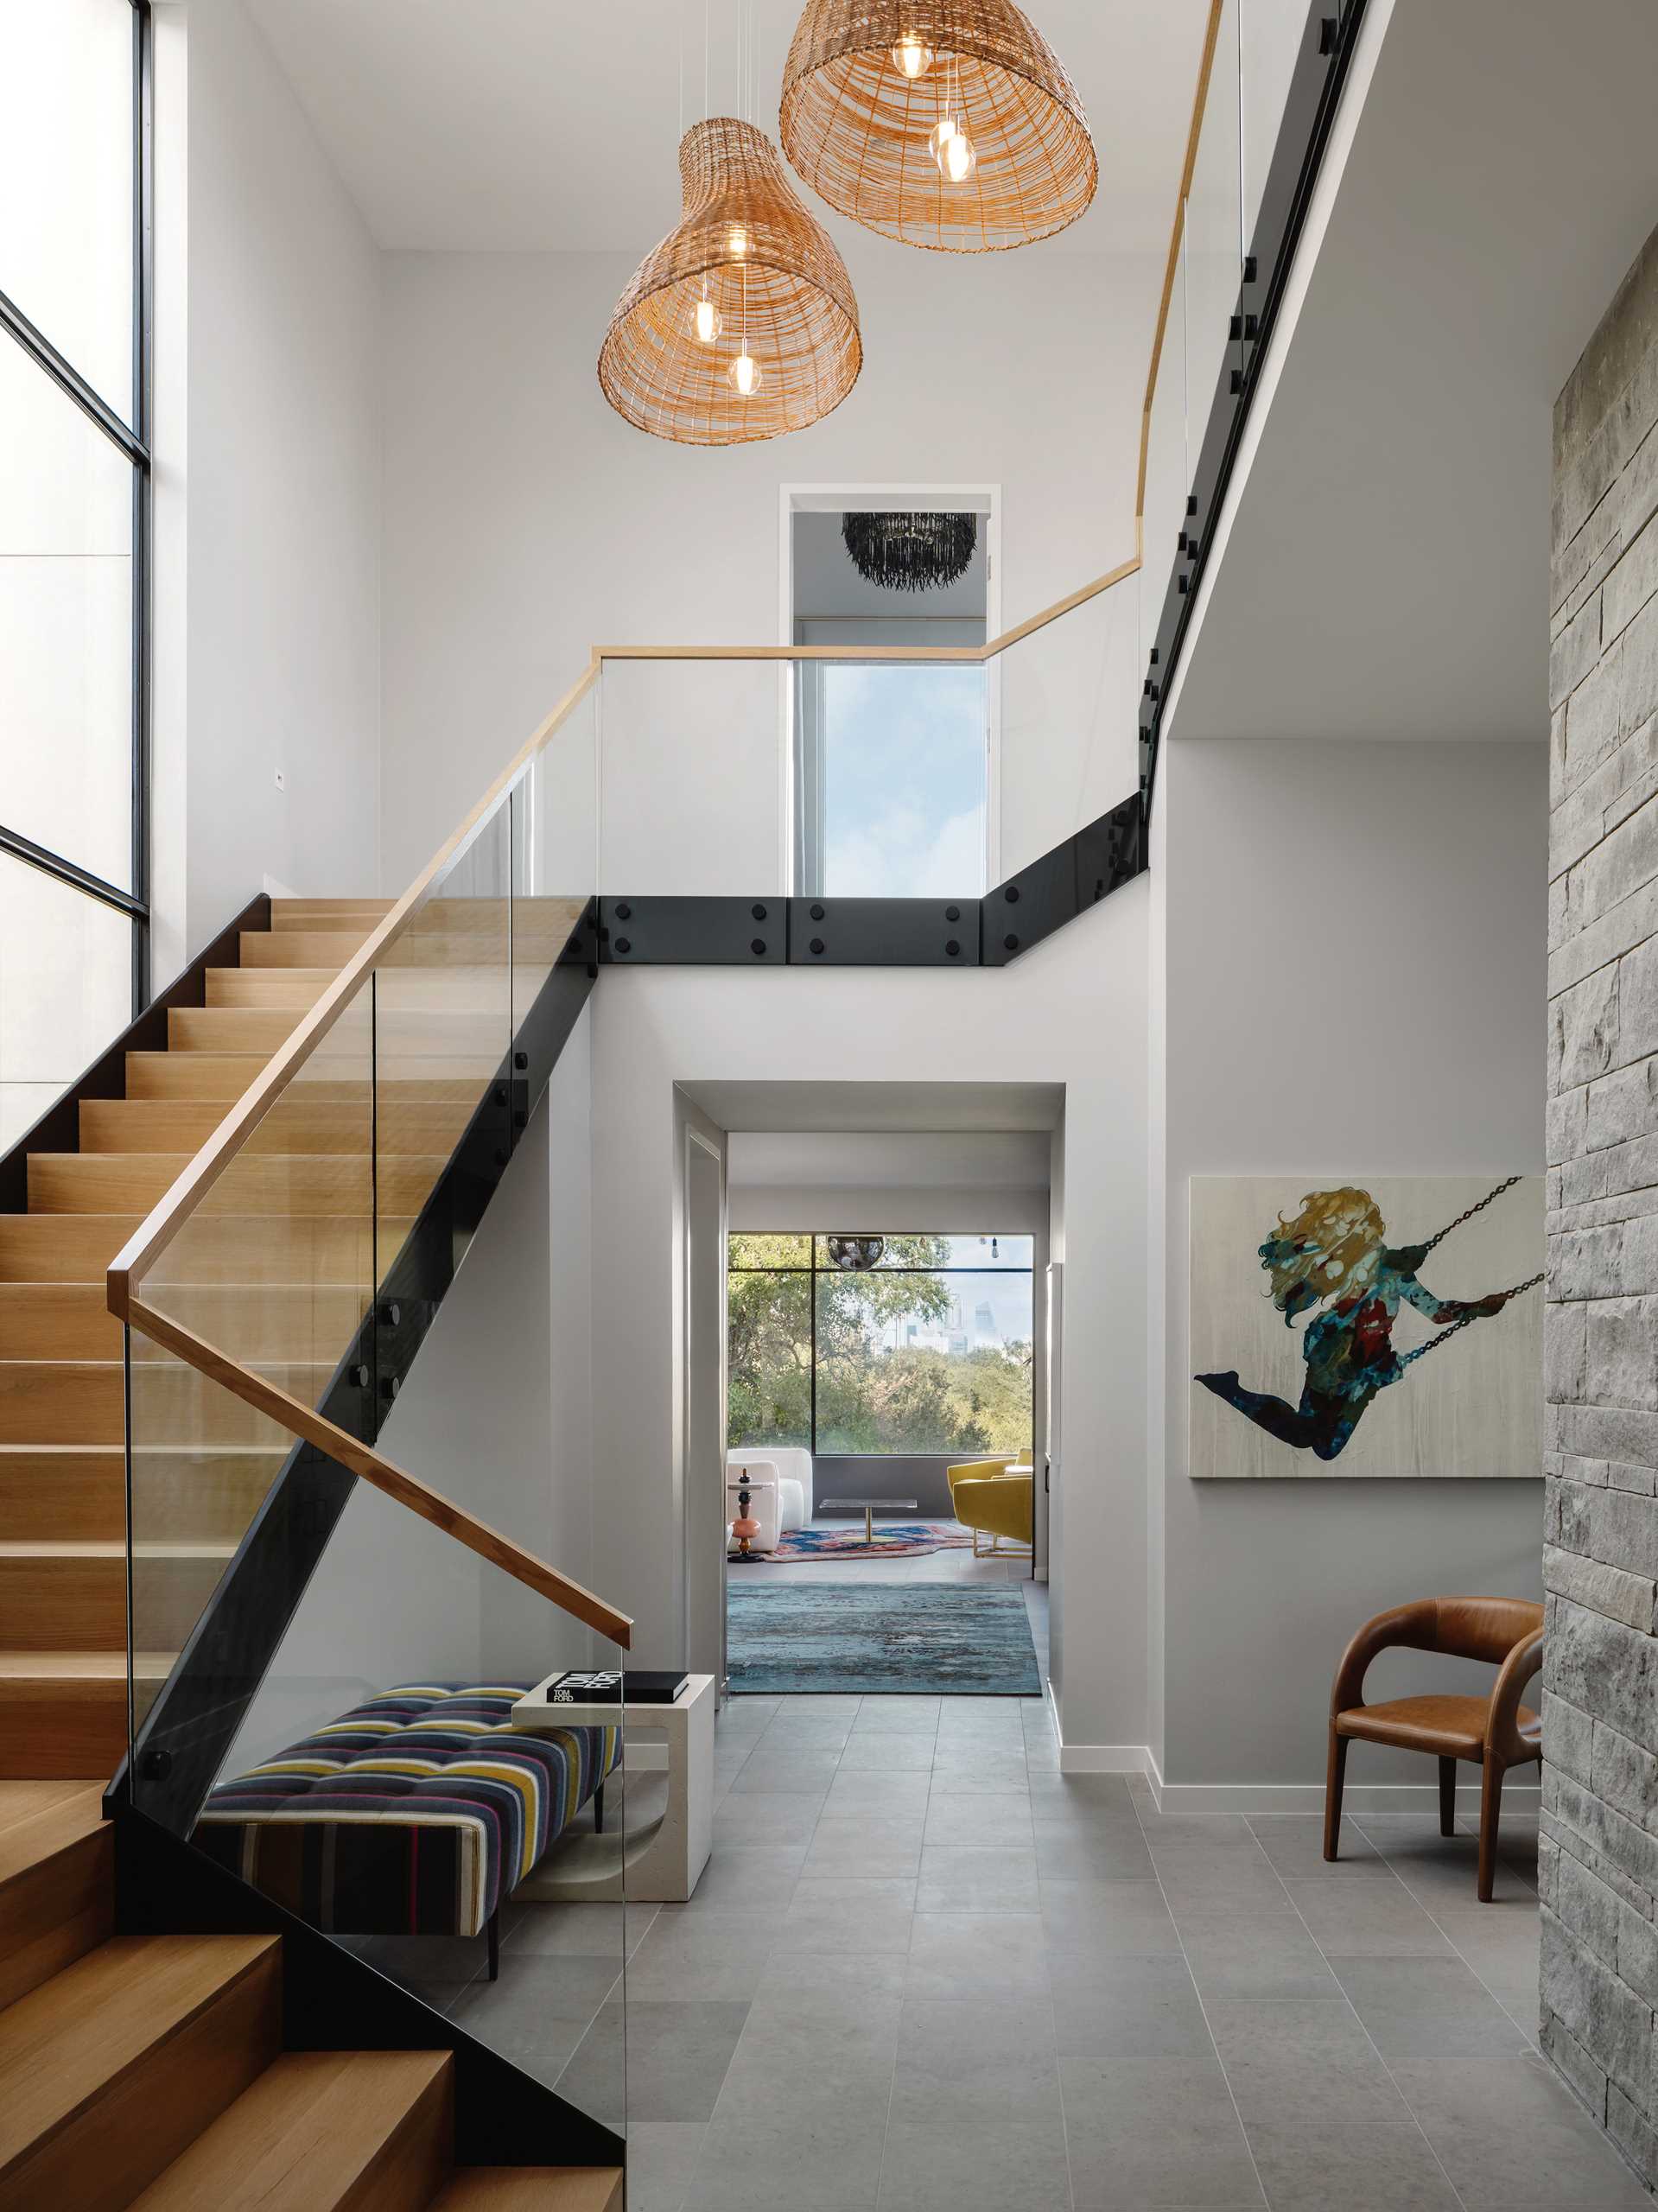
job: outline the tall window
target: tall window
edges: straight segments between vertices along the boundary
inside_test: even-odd
[[[982,664],[900,663],[879,657],[894,646],[975,652],[986,640],[989,600],[988,523],[982,523],[967,569],[950,582],[912,592],[863,574],[848,554],[844,535],[847,515],[812,506],[791,516],[791,636],[797,646],[878,651],[875,658],[810,660],[795,664],[795,888],[801,896],[977,898],[987,887],[989,818],[989,695]]]
[[[978,664],[815,662],[800,664],[797,679],[798,880],[803,896],[975,898],[986,888],[987,790],[986,673]],[[912,643],[894,629],[890,642]],[[933,642],[917,624],[923,642]]]
[[[821,1235],[736,1234],[729,1239],[729,1444],[737,1449],[791,1444],[831,1455],[968,1456],[1026,1453],[1032,1445],[1032,1241],[1029,1236],[889,1235],[875,1267],[850,1272],[835,1265]]]
[[[146,740],[149,486],[149,0],[15,0],[4,8],[4,65],[0,69],[0,1149],[20,1135],[143,1006],[147,994]]]

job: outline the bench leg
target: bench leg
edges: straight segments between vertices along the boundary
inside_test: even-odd
[[[1440,1834],[1444,1837],[1451,1837],[1455,1832],[1456,1760],[1443,1757],[1439,1759]]]
[[[593,1794],[594,1822],[595,1834],[602,1834],[604,1828],[604,1808],[605,1785],[600,1782]]]
[[[499,1967],[499,1905],[487,1920],[486,1931],[487,1942],[487,1980],[492,1983],[498,1980]]]
[[[1333,1721],[1330,1725],[1323,1855],[1326,1861],[1335,1862],[1337,1859],[1345,1764],[1350,1739],[1338,1734]]]

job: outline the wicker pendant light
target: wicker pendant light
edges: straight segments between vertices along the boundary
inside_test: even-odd
[[[772,141],[749,122],[727,115],[702,119],[685,133],[679,149],[684,215],[679,226],[641,264],[614,310],[598,360],[599,380],[613,408],[641,429],[683,443],[714,447],[770,438],[804,428],[838,406],[857,379],[862,359],[856,302],[844,264],[826,233],[796,197]]]
[[[1009,249],[1054,234],[1076,220],[1090,203],[1097,183],[1098,162],[1078,94],[1052,50],[1013,0],[806,0],[785,66],[780,116],[782,144],[795,169],[832,207],[873,231],[916,246],[962,252]]]

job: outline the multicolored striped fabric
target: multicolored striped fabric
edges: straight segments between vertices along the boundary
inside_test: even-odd
[[[619,1763],[619,1727],[570,1727],[542,1735],[511,1730],[510,1710],[531,1682],[411,1684],[378,1695],[277,1757],[213,1790],[192,1839],[206,1853],[318,1928],[336,1933],[477,1935]]]

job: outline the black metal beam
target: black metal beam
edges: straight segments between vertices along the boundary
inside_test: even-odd
[[[600,962],[610,966],[659,964],[935,967],[943,969],[1003,965],[1131,880],[1147,867],[1142,804],[1138,791],[980,899],[695,898],[635,897],[600,901]]]
[[[1137,793],[995,887],[982,902],[983,965],[1005,966],[1144,871],[1147,864],[1142,804]]]
[[[828,898],[791,899],[789,907],[789,959],[793,965],[808,966],[977,967],[980,959],[979,899]]]
[[[626,897],[600,899],[599,961],[605,965],[677,964],[783,964],[787,959],[787,901],[781,897]]]
[[[1248,419],[1363,17],[1365,0],[1315,0],[1306,19],[1232,315],[1227,345],[1207,416],[1144,685],[1140,725],[1140,791],[1150,813],[1164,716]],[[1159,549],[1147,548],[1147,560],[1157,558]]]

